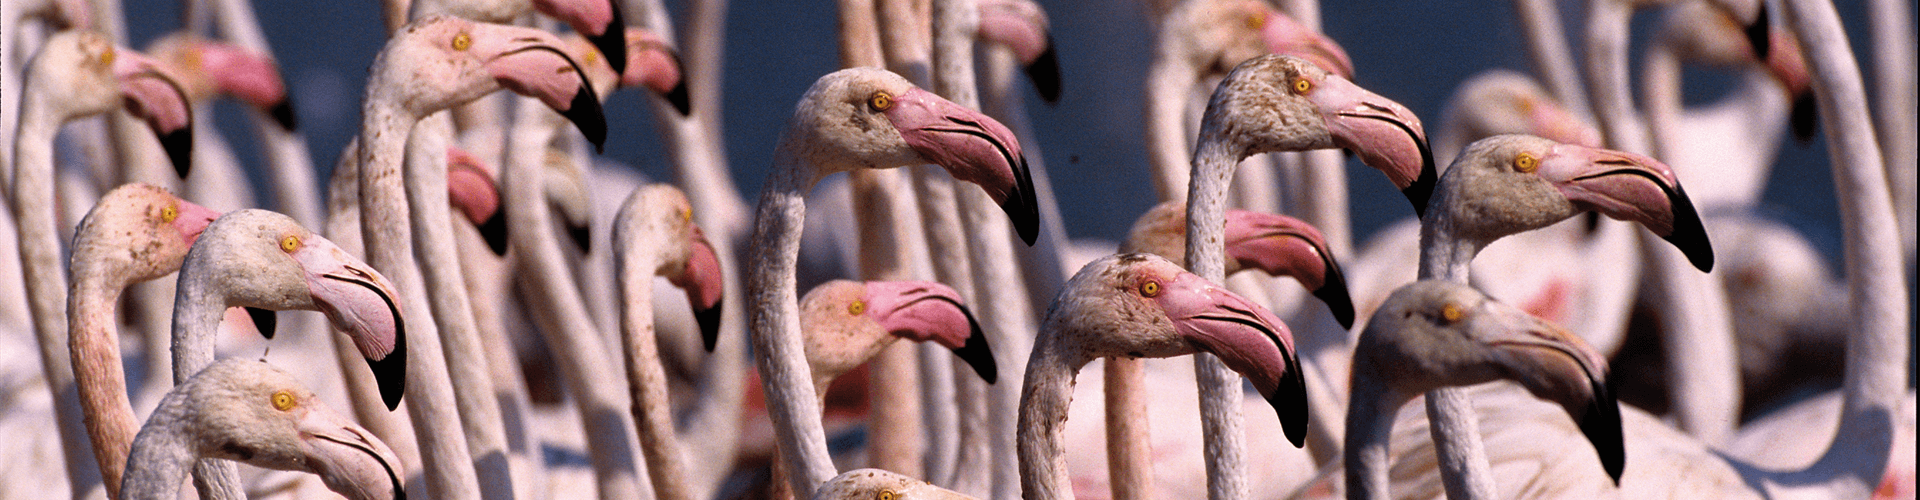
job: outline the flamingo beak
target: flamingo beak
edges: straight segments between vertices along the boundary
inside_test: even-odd
[[[1560,143],[1540,162],[1538,173],[1550,182],[1578,208],[1599,212],[1614,219],[1638,222],[1682,251],[1693,265],[1703,272],[1710,271],[1714,260],[1711,245],[1698,214],[1670,167],[1649,157],[1623,152]]]
[[[337,413],[320,401],[314,400],[296,425],[306,445],[306,464],[320,477],[330,490],[352,499],[405,499],[396,466],[399,462],[392,450],[370,432]]]
[[[610,65],[616,74],[623,74],[627,66],[628,49],[626,45],[627,30],[620,7],[615,0],[533,0],[533,6],[540,12],[567,24],[584,37],[600,52],[607,57]]]
[[[1771,28],[1769,11],[1764,2],[1759,2],[1758,13],[1754,22],[1746,26],[1743,31],[1758,58],[1766,61],[1771,56],[1770,35]]]
[[[154,131],[180,177],[185,179],[191,168],[192,130],[193,114],[190,101],[178,79],[166,73],[158,61],[125,47],[116,47],[112,70],[120,83],[129,110],[137,116],[142,117]]]
[[[1268,9],[1261,25],[1261,37],[1271,53],[1292,56],[1306,60],[1331,73],[1349,80],[1353,79],[1354,69],[1351,60],[1340,45],[1322,33],[1309,29],[1277,10]]]
[[[712,352],[716,347],[721,324],[724,281],[717,254],[698,226],[691,224],[690,252],[685,268],[678,280],[669,280],[684,289],[691,304],[702,336],[703,345],[708,352]]]
[[[954,178],[979,185],[1006,212],[1023,241],[1030,246],[1036,241],[1038,228],[1038,206],[1029,170],[1015,135],[999,122],[979,112],[966,108],[919,88],[913,88],[896,97],[893,106],[884,111],[907,144],[929,162],[942,165]]]
[[[1354,311],[1342,272],[1328,250],[1323,236],[1317,229],[1303,221],[1288,216],[1230,209],[1225,216],[1226,255],[1243,269],[1256,268],[1275,276],[1291,276],[1325,303],[1343,328],[1351,329],[1354,318]]]
[[[1472,315],[1470,329],[1481,333],[1481,341],[1490,347],[1495,362],[1538,397],[1556,401],[1575,419],[1584,434],[1594,446],[1604,468],[1617,484],[1624,467],[1624,450],[1621,417],[1615,396],[1607,380],[1608,369],[1604,357],[1577,336],[1556,325],[1528,314],[1517,308],[1493,300],[1481,304],[1482,311]]]
[[[296,123],[284,84],[272,60],[230,44],[202,40],[195,42],[191,49],[197,52],[202,69],[211,76],[218,91],[235,97],[270,115],[284,129],[290,131],[295,129]]]
[[[624,86],[644,86],[667,100],[681,116],[689,116],[691,108],[690,97],[686,83],[684,66],[676,51],[650,32],[634,27],[627,32],[628,55],[633,59],[626,66],[633,69],[633,73],[622,73],[620,84]]]
[[[197,241],[198,236],[216,219],[220,217],[221,213],[182,199],[177,201],[175,219],[169,224],[182,235],[186,243],[190,245]]]
[[[1055,104],[1059,100],[1062,86],[1061,79],[1061,70],[1055,49],[1056,45],[1049,35],[1045,41],[1045,49],[1030,62],[1025,65],[1024,71],[1035,85],[1036,90],[1045,102],[1049,104]]]
[[[1024,70],[1045,102],[1052,104],[1057,102],[1061,90],[1060,71],[1054,44],[1045,21],[1045,14],[1034,7],[1013,2],[981,2],[978,28],[979,37],[1008,47],[1024,66]]]
[[[487,72],[505,87],[519,94],[538,98],[572,122],[598,150],[603,150],[606,137],[606,121],[599,99],[586,77],[584,69],[561,49],[562,42],[552,34],[537,29],[476,23],[472,29],[472,50],[484,61]],[[624,58],[614,59],[624,66]]]
[[[1216,355],[1229,367],[1250,379],[1279,416],[1287,439],[1297,448],[1303,446],[1308,409],[1303,377],[1290,332],[1282,322],[1267,309],[1190,273],[1182,272],[1170,283],[1163,284],[1161,292],[1152,299],[1165,311],[1178,333],[1196,347]]]
[[[292,253],[305,272],[309,290],[318,309],[325,313],[334,325],[351,337],[377,379],[383,400],[391,411],[395,409],[404,393],[407,355],[404,319],[397,304],[398,294],[389,280],[330,241],[317,235],[308,235],[303,247]]]
[[[477,157],[456,147],[449,147],[447,159],[449,200],[465,218],[476,226],[491,251],[497,256],[503,256],[507,248],[508,233],[503,211],[499,209],[500,198],[497,186],[488,170]]]
[[[1414,206],[1417,215],[1422,216],[1437,180],[1437,169],[1420,121],[1411,111],[1398,103],[1368,91],[1338,75],[1327,75],[1306,95],[1320,110],[1335,145],[1357,154],[1365,164],[1386,174]]]
[[[1597,130],[1583,121],[1566,108],[1549,99],[1536,99],[1524,98],[1522,106],[1533,129],[1541,137],[1563,143],[1594,147],[1600,147],[1600,136]]]
[[[993,384],[997,379],[997,366],[982,330],[956,291],[943,284],[925,281],[867,281],[865,301],[871,305],[868,314],[890,334],[916,341],[932,341],[948,348],[969,365],[986,383]]]
[[[1817,109],[1811,89],[1811,77],[1804,58],[1804,54],[1795,37],[1783,30],[1773,30],[1768,36],[1772,41],[1773,49],[1759,56],[1765,62],[1769,72],[1784,88],[1793,101],[1790,114],[1793,133],[1798,141],[1810,141],[1816,131],[1817,121]]]

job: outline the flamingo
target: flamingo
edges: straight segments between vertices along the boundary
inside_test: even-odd
[[[404,390],[408,340],[404,320],[388,279],[351,256],[330,241],[303,228],[286,215],[262,210],[247,209],[229,213],[209,225],[182,262],[173,318],[173,364],[175,384],[181,383],[214,361],[214,333],[228,307],[239,306],[269,310],[314,310],[326,313],[332,324],[350,336],[379,383],[382,397],[393,398]],[[216,488],[234,484],[230,474],[223,479],[208,478]]]
[[[1419,395],[1441,387],[1461,387],[1502,379],[1517,381],[1536,397],[1559,403],[1606,462],[1621,464],[1620,411],[1607,380],[1607,366],[1603,357],[1573,333],[1491,298],[1464,284],[1445,280],[1424,280],[1401,287],[1375,312],[1355,346],[1349,407],[1346,418],[1345,473],[1348,498],[1389,498],[1388,438],[1398,409]]]
[[[775,428],[790,471],[795,496],[809,496],[814,485],[833,477],[818,419],[819,407],[804,373],[794,269],[800,230],[805,214],[804,193],[823,175],[860,168],[886,168],[931,162],[944,166],[957,179],[979,184],[1008,213],[1023,239],[1031,241],[1037,228],[1031,186],[1018,145],[1004,127],[991,119],[916,88],[897,75],[878,69],[854,68],[831,73],[818,80],[802,98],[776,152],[776,165],[758,207],[748,272],[749,290],[757,290],[749,307],[749,328]]]
[[[1024,499],[1072,499],[1065,463],[1064,424],[1074,378],[1081,366],[1100,357],[1168,357],[1204,351],[1214,353],[1250,380],[1279,414],[1289,440],[1298,447],[1306,422],[1305,390],[1289,332],[1270,311],[1182,269],[1164,257],[1135,253],[1104,257],[1089,264],[1068,281],[1044,320],[1027,368],[1021,397],[1018,453]]]
[[[867,468],[847,471],[836,476],[823,483],[811,498],[815,500],[862,500],[878,498],[901,500],[973,500],[969,496],[900,474],[880,469]]]
[[[1205,279],[1224,280],[1223,234],[1225,189],[1239,161],[1260,152],[1344,148],[1354,151],[1368,165],[1382,171],[1406,195],[1418,213],[1425,208],[1436,173],[1419,120],[1403,106],[1372,93],[1303,59],[1282,55],[1266,55],[1240,63],[1215,90],[1205,111],[1193,157],[1188,196],[1187,265]],[[1238,414],[1238,393],[1224,367],[1207,356],[1194,357],[1200,387],[1211,498],[1245,497]]]
[[[405,499],[391,448],[362,428],[334,411],[290,374],[262,361],[231,359],[213,363],[170,391],[136,437],[128,460],[125,487],[118,492],[121,499],[175,499],[189,466],[197,459],[221,458],[273,469],[310,472],[319,475],[330,490],[355,500]]]
[[[129,399],[119,351],[116,321],[117,302],[123,290],[132,283],[154,279],[177,271],[194,239],[220,214],[176,197],[161,188],[144,184],[128,184],[105,193],[77,229],[71,260],[72,282],[68,301],[70,355],[80,397],[86,412],[85,424],[107,490],[117,497],[128,450],[139,428]]]
[[[616,73],[624,73],[627,57],[626,28],[618,2],[611,0],[496,0],[484,1],[462,0],[421,0],[410,3],[408,17],[416,21],[436,15],[445,15],[487,23],[510,23],[533,10],[567,23],[575,32],[587,38],[601,53],[607,56]]]
[[[216,94],[231,95],[269,116],[285,130],[295,130],[296,123],[284,84],[273,62],[270,58],[232,44],[210,40],[183,32],[162,37],[148,46],[146,53],[169,64],[170,74],[181,76],[180,84],[191,102],[205,102]]]
[[[1226,213],[1225,246],[1229,256],[1227,275],[1246,269],[1259,269],[1273,276],[1291,276],[1325,303],[1342,328],[1351,328],[1353,317],[1352,305],[1343,276],[1318,229],[1292,217],[1231,209]],[[1115,357],[1105,359],[1104,394],[1106,399],[1109,478],[1116,498],[1149,498],[1152,494],[1149,436],[1146,429],[1145,374],[1143,360]],[[1120,252],[1124,253],[1145,252],[1176,260],[1185,260],[1186,204],[1169,200],[1154,207],[1137,220]],[[1332,418],[1335,414],[1327,411],[1322,418]]]
[[[115,46],[102,35],[91,31],[66,31],[49,38],[29,64],[24,80],[18,126],[14,130],[9,191],[18,239],[22,276],[47,383],[53,395],[71,482],[77,493],[89,483],[84,432],[76,393],[72,391],[73,376],[63,335],[66,331],[64,278],[59,266],[60,244],[56,237],[53,195],[54,152],[52,144],[61,124],[74,119],[104,113],[124,104],[145,116],[179,166],[184,166],[191,114],[177,84],[154,60],[131,50]]]
[[[660,275],[685,288],[689,302],[695,307],[705,345],[711,350],[718,333],[723,282],[718,258],[699,227],[692,222],[692,210],[684,194],[670,185],[658,184],[637,189],[625,200],[616,219],[614,236],[616,263],[622,301],[621,327],[634,417],[653,488],[660,499],[683,500],[693,498],[687,476],[686,455],[673,422],[665,371],[658,358],[651,303],[653,276]]]
[[[827,386],[840,375],[856,367],[899,339],[931,342],[950,349],[984,381],[991,384],[997,380],[997,368],[985,336],[957,292],[944,284],[926,281],[866,281],[833,280],[817,286],[800,300],[808,362],[811,367],[816,393],[824,397]]]
[[[1061,92],[1060,69],[1045,10],[1032,0],[987,0],[978,2],[978,37],[1011,49],[1043,100],[1050,104],[1057,103]]]

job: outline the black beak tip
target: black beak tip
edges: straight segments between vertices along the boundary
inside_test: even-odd
[[[1268,403],[1272,406],[1281,422],[1284,434],[1289,443],[1298,448],[1303,448],[1308,422],[1308,401],[1301,366],[1294,354],[1286,351],[1285,355],[1288,360],[1287,372],[1282,378],[1273,394],[1267,397]]]
[[[289,99],[283,99],[266,111],[282,129],[291,132],[296,130],[297,126],[297,121]]]
[[[713,307],[702,310],[696,309],[694,313],[702,336],[703,346],[707,352],[712,353],[717,345],[722,315],[722,303],[716,303]]]
[[[584,254],[590,253],[591,249],[591,232],[589,227],[585,225],[577,226],[568,225],[567,231],[569,238],[580,250]]]
[[[1618,404],[1610,387],[1600,382],[1594,382],[1592,388],[1595,396],[1578,423],[1581,430],[1595,448],[1603,467],[1617,486],[1624,470],[1625,456],[1621,417]]]
[[[495,214],[477,228],[492,253],[497,256],[504,256],[508,248],[508,227],[506,222],[504,210],[496,210]]]
[[[1355,314],[1349,291],[1342,272],[1338,266],[1329,260],[1327,264],[1325,283],[1318,289],[1313,291],[1313,295],[1322,300],[1327,306],[1330,312],[1343,329],[1351,330]]]
[[[1035,86],[1036,90],[1045,102],[1051,105],[1057,103],[1061,93],[1061,74],[1054,43],[1049,35],[1047,41],[1047,48],[1031,63],[1025,66],[1025,71]]]
[[[159,134],[158,138],[178,175],[183,179],[187,178],[191,167],[191,154],[193,143],[192,127],[188,126],[168,133]]]
[[[954,354],[968,364],[987,384],[993,384],[997,382],[997,365],[987,340],[978,323],[970,311],[962,306],[961,311],[966,315],[970,325],[970,334],[965,344],[960,348],[953,350]]]
[[[618,8],[615,8],[613,18],[606,29],[601,35],[588,37],[591,44],[605,56],[616,75],[624,74],[627,64],[627,46],[625,38],[625,29],[621,26],[622,22]]]
[[[1790,121],[1794,137],[1803,145],[1811,141],[1817,131],[1818,115],[1815,100],[1811,92],[1807,92],[1797,97],[1792,105]]]
[[[261,333],[263,337],[270,340],[275,336],[277,319],[275,311],[271,310],[252,307],[245,307],[256,329]]]
[[[403,327],[397,327],[394,349],[381,360],[366,359],[368,364],[376,379],[384,403],[390,411],[396,410],[405,391],[406,366],[407,354],[405,331]]]
[[[1670,199],[1673,209],[1673,228],[1672,233],[1663,237],[1667,241],[1683,252],[1691,264],[1702,272],[1711,272],[1715,259],[1709,239],[1697,211],[1683,190],[1676,186]]]
[[[683,117],[690,115],[691,106],[689,90],[683,77],[679,83],[663,96],[674,108]]]
[[[1403,195],[1409,200],[1416,212],[1416,218],[1423,218],[1426,209],[1437,182],[1437,170],[1432,152],[1428,143],[1420,138],[1414,137],[1422,156],[1422,167],[1418,178],[1402,190]]]
[[[580,131],[596,148],[596,153],[603,153],[607,134],[607,127],[603,109],[592,89],[583,83],[582,87],[576,93],[567,110],[562,113],[571,122],[577,127]]]
[[[1747,26],[1743,30],[1756,55],[1757,59],[1764,61],[1770,56],[1770,39],[1769,35],[1770,25],[1769,12],[1763,1],[1756,19],[1751,25]]]
[[[1038,205],[1030,172],[1022,156],[1013,170],[1016,178],[1015,192],[1010,193],[1001,204],[1001,208],[1007,214],[1020,237],[1029,246],[1033,246],[1037,239],[1039,220]]]

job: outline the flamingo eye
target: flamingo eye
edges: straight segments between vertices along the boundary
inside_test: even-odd
[[[592,65],[597,62],[600,56],[599,50],[587,50],[581,57],[581,64],[584,66]]]
[[[116,51],[112,46],[108,46],[99,56],[99,63],[104,66],[110,66],[115,60],[117,56]]]
[[[1161,291],[1161,285],[1156,281],[1148,281],[1142,284],[1141,283],[1139,290],[1142,295],[1149,298],[1157,297]]]
[[[290,254],[300,248],[300,240],[298,236],[289,235],[283,238],[280,243],[282,250]]]
[[[897,495],[893,490],[882,489],[876,496],[877,500],[897,500]]]
[[[1254,30],[1262,30],[1267,21],[1267,14],[1264,12],[1257,12],[1247,18],[1247,28]]]
[[[1306,78],[1302,77],[1294,80],[1292,84],[1292,89],[1296,94],[1303,95],[1309,93],[1313,88],[1313,83]]]
[[[1441,311],[1441,317],[1446,323],[1450,324],[1458,322],[1464,317],[1464,311],[1456,304],[1449,303],[1444,306]]]
[[[854,300],[848,307],[848,312],[850,315],[857,316],[862,315],[866,309],[866,305],[864,301],[860,300]]]
[[[1514,168],[1521,173],[1533,173],[1538,169],[1539,163],[1539,159],[1530,153],[1520,153],[1513,161]]]
[[[875,93],[869,98],[868,102],[873,108],[879,111],[885,111],[890,109],[894,104],[892,96],[885,91]]]
[[[451,45],[454,50],[459,51],[464,51],[470,48],[472,41],[470,35],[464,32],[456,35],[453,39]]]
[[[161,216],[162,223],[170,223],[176,220],[178,213],[178,209],[174,206],[170,205],[162,209]]]
[[[691,208],[684,208],[680,210],[680,217],[683,222],[691,222]]]
[[[285,390],[275,391],[271,397],[271,403],[276,410],[283,411],[288,411],[293,409],[296,405],[296,398],[289,392]]]

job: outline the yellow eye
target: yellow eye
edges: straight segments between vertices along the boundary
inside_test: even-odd
[[[691,222],[691,208],[687,208],[680,210],[680,216],[683,222]]]
[[[869,104],[875,109],[881,111],[885,111],[891,108],[894,104],[892,96],[885,92],[877,92],[869,98]]]
[[[1539,159],[1530,153],[1520,153],[1513,161],[1514,168],[1521,173],[1533,173],[1538,169],[1539,163]]]
[[[291,393],[285,390],[281,390],[274,393],[270,399],[274,408],[281,411],[288,411],[294,408],[296,404],[296,399]]]
[[[1253,30],[1262,30],[1267,21],[1267,14],[1264,12],[1257,12],[1247,18],[1247,27]]]
[[[470,35],[464,32],[456,35],[452,41],[451,45],[454,50],[461,51],[467,50],[471,45],[472,41]]]
[[[1147,281],[1140,286],[1140,293],[1144,296],[1150,298],[1157,297],[1161,290],[1160,284],[1156,281]]]
[[[1296,78],[1292,84],[1293,90],[1296,94],[1305,94],[1311,91],[1313,87],[1313,83],[1309,80],[1305,78]]]
[[[877,500],[896,500],[897,494],[891,490],[882,489],[877,495]]]
[[[112,46],[108,46],[101,54],[99,57],[100,64],[104,66],[110,66],[115,60],[117,56],[116,51]]]
[[[597,62],[600,54],[597,50],[587,50],[581,57],[581,63],[584,65],[592,65]]]
[[[1464,311],[1456,304],[1448,304],[1442,307],[1441,315],[1443,320],[1448,323],[1454,323],[1460,321],[1464,315]]]
[[[300,248],[300,240],[298,236],[289,235],[283,238],[280,243],[281,248],[287,253],[291,253]]]
[[[178,215],[178,211],[176,207],[170,205],[162,209],[161,216],[162,223],[170,223],[176,220]]]
[[[867,307],[863,300],[854,300],[848,307],[848,311],[850,315],[857,316],[862,315]]]

